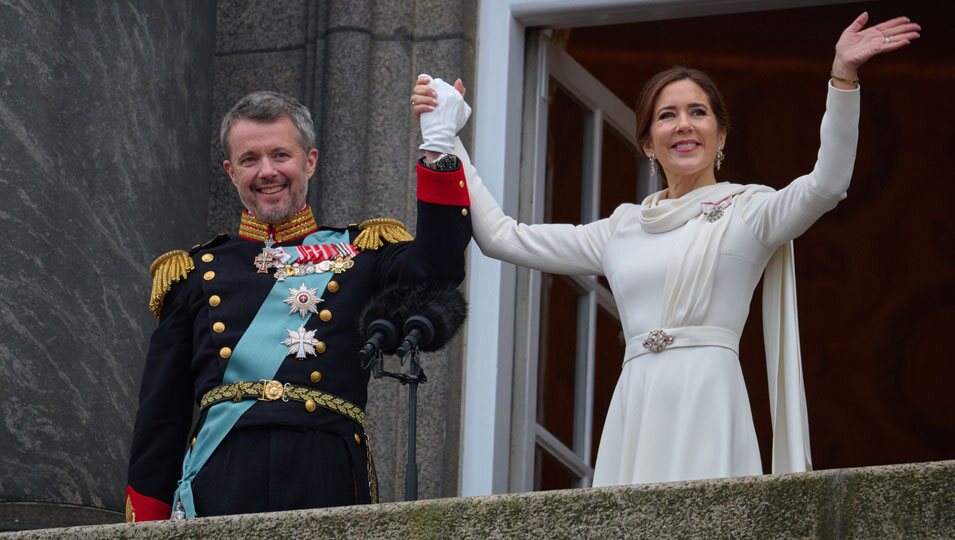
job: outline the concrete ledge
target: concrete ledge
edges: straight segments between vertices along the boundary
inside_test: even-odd
[[[17,531],[50,527],[66,527],[121,523],[125,522],[125,516],[121,512],[92,507],[59,503],[42,502],[0,501],[0,532],[7,531]]]
[[[0,538],[46,539],[99,538],[373,538],[390,539],[601,538],[722,537],[751,538],[955,538],[955,461],[939,462],[824,471],[790,475],[743,478],[437,500],[356,507],[208,518],[188,521],[78,527],[3,534]]]

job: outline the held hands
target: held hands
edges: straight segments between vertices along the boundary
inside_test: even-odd
[[[908,45],[911,41],[920,37],[921,27],[906,17],[898,17],[868,28],[863,28],[868,21],[868,13],[864,12],[843,31],[835,47],[835,56],[832,68],[833,75],[842,79],[858,80],[858,70],[863,64],[876,55],[894,51]],[[843,83],[836,86],[847,88],[854,87]],[[843,81],[833,81],[839,83]]]
[[[454,148],[454,141],[456,134],[468,120],[471,110],[463,98],[466,91],[459,78],[453,87],[440,79],[435,79],[423,74],[418,77],[411,99],[416,117],[419,119],[423,139],[423,143],[419,148],[425,150],[443,153],[451,153]]]

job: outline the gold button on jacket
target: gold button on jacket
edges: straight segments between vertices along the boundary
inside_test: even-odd
[[[232,354],[232,349],[228,347],[222,347],[219,352],[219,354],[221,358],[226,359],[230,358]]]
[[[328,283],[326,287],[328,291],[332,293],[336,293],[339,289],[339,285],[337,281],[333,280]]]
[[[316,383],[320,382],[322,378],[322,374],[318,371],[313,371],[310,375],[310,380],[312,383]]]
[[[323,309],[319,314],[320,319],[324,322],[329,322],[332,318],[332,312],[327,309]]]
[[[210,271],[205,272],[203,275],[203,279],[207,281],[210,281],[214,279],[216,274],[215,273],[215,272],[210,270]]]
[[[211,307],[217,307],[219,306],[221,302],[221,298],[217,295],[213,295],[209,297],[208,302]]]
[[[210,253],[206,253],[202,255],[201,260],[206,263],[212,262],[214,259],[214,255]]]
[[[216,333],[220,333],[224,332],[225,328],[225,324],[220,321],[218,321],[213,324],[212,328]]]

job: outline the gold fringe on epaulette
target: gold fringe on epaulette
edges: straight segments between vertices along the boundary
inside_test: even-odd
[[[155,317],[159,318],[165,296],[171,288],[172,284],[185,278],[195,267],[193,261],[186,251],[174,250],[162,255],[155,260],[150,267],[150,273],[153,278],[152,290],[150,295],[149,308]]]
[[[386,243],[394,243],[414,240],[407,230],[404,224],[399,220],[388,218],[374,218],[362,222],[359,227],[361,231],[352,244],[362,250],[377,250]]]
[[[135,512],[130,498],[127,494],[126,500],[125,513],[125,518],[127,523],[135,522]]]

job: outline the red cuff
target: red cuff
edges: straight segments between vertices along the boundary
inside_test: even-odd
[[[469,195],[463,167],[459,167],[457,171],[445,172],[439,172],[428,168],[418,163],[417,168],[417,197],[419,201],[443,205],[469,207],[470,203]]]
[[[131,486],[127,486],[126,493],[126,518],[127,522],[134,522],[158,520],[165,520],[170,518],[171,514],[171,505],[149,497],[140,494],[134,490]]]

